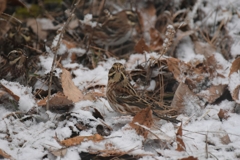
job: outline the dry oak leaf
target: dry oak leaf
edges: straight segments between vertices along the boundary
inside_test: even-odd
[[[192,110],[198,111],[202,110],[203,105],[203,101],[193,92],[192,92],[186,84],[182,83],[181,82],[178,86],[177,90],[175,92],[171,105],[171,107],[176,108],[178,108],[178,113],[183,113],[189,116],[192,114]],[[192,109],[188,108],[191,107]]]
[[[179,159],[180,160],[198,160],[198,158],[192,156],[188,156],[190,157],[187,157]]]
[[[97,134],[93,134],[95,135],[87,136],[79,136],[71,138],[61,141],[60,140],[60,144],[61,144],[67,147],[78,145],[85,141],[89,141],[90,140],[94,142],[98,142],[103,140],[104,139],[101,135]]]
[[[235,72],[239,72],[237,71],[240,70],[240,57],[236,58],[233,62],[230,70],[229,76],[229,78],[231,74]]]
[[[60,148],[62,149],[54,150],[50,150],[51,153],[57,157],[59,156],[63,158],[66,154],[67,152],[67,148]]]
[[[227,119],[229,117],[228,112],[227,110],[220,109],[219,114],[218,112],[218,116],[220,120],[221,122],[222,120],[223,119]]]
[[[83,100],[83,94],[75,85],[72,80],[72,78],[70,72],[63,68],[62,67],[62,72],[61,79],[64,96],[65,95],[69,98],[67,99],[74,101],[72,102],[77,102],[81,100]]]
[[[154,28],[150,28],[149,32],[150,34],[151,39],[150,44],[150,49],[156,51],[156,50],[160,50],[161,49],[163,44],[163,40],[160,33],[159,32],[159,31]]]
[[[238,103],[240,103],[240,84],[239,80],[240,74],[240,57],[238,57],[238,58],[234,60],[230,69],[229,78],[229,83],[228,87],[233,99]]]
[[[142,135],[145,139],[146,138],[148,134],[148,130],[143,127],[144,126],[148,128],[152,128],[151,127],[153,123],[152,111],[150,107],[143,109],[135,115],[132,121],[129,125],[136,131],[138,135]],[[136,124],[137,123],[139,124]]]
[[[179,151],[185,151],[185,145],[182,138],[182,122],[176,134],[177,148],[176,150]]]
[[[143,54],[145,52],[149,52],[150,50],[148,46],[146,44],[143,38],[141,38],[136,45],[135,44],[134,51],[137,53],[142,53]]]
[[[67,112],[73,108],[74,106],[73,102],[66,97],[62,92],[58,92],[52,96],[49,101],[49,110],[56,113],[63,113]],[[45,97],[45,98],[37,102],[38,106],[42,106],[45,107],[47,103],[48,97]]]
[[[211,86],[207,89],[203,91],[199,91],[201,92],[197,94],[198,97],[203,98],[206,100],[208,101],[206,102],[212,103],[216,101],[216,99],[217,99],[223,94],[227,87],[227,85],[223,85],[221,84],[219,85],[213,85]]]
[[[11,156],[3,150],[1,148],[0,151],[0,156],[1,156],[7,159],[13,160],[15,159],[11,157],[13,156]]]

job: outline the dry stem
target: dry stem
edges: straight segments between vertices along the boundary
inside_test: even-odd
[[[73,8],[71,12],[70,13],[70,17],[68,18],[66,23],[65,23],[60,31],[58,39],[56,46],[54,46],[54,43],[51,49],[54,54],[54,56],[51,69],[50,74],[49,84],[48,89],[48,94],[47,105],[46,110],[49,110],[49,102],[51,94],[51,87],[52,81],[53,71],[55,67],[56,60],[57,54],[57,52],[60,47],[60,43],[62,39],[64,33],[74,14],[74,12],[76,8],[76,7],[80,2],[80,0],[78,0],[77,3],[75,3]]]

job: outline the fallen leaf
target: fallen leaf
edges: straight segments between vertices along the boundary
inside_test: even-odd
[[[0,155],[3,157],[7,159],[14,160],[14,158],[11,158],[13,157],[4,151],[5,150],[0,149]]]
[[[73,102],[66,97],[62,92],[58,92],[52,96],[49,101],[49,110],[56,113],[63,113],[67,112],[74,107]],[[46,107],[47,103],[48,97],[46,97],[42,100],[38,101],[38,106],[41,106]]]
[[[192,114],[192,110],[199,111],[199,114],[202,107],[202,100],[193,92],[189,89],[188,85],[184,84],[185,83],[180,83],[178,86],[177,90],[175,92],[171,105],[172,108],[178,108],[179,113],[183,113],[189,116],[193,115]],[[191,106],[191,110],[190,108]]]
[[[144,109],[143,109],[135,115],[132,121],[129,125],[133,128],[134,128],[137,133],[137,134],[141,135],[145,138],[146,138],[148,134],[148,130],[143,127],[144,126],[148,128],[152,128],[151,127],[153,123],[153,120],[151,108],[149,107]],[[135,124],[138,123],[139,125]]]
[[[227,145],[227,144],[231,143],[231,142],[230,138],[228,134],[226,134],[226,135],[220,138],[220,139],[222,143],[223,144]]]
[[[69,98],[67,99],[74,101],[72,102],[77,102],[81,100],[83,100],[83,95],[81,91],[76,87],[72,80],[72,78],[70,72],[63,68],[62,69],[62,73],[61,78],[63,91],[64,95],[65,95]]]
[[[228,111],[221,109],[220,110],[218,114],[218,118],[219,116],[220,121],[222,121],[222,119],[226,119],[230,116],[226,113],[228,113]]]
[[[66,154],[67,152],[67,148],[61,148],[61,149],[50,151],[53,155],[59,157],[59,156],[63,158]]]
[[[213,55],[216,51],[216,49],[208,43],[204,43],[202,42],[196,41],[194,44],[195,51],[197,54],[204,55],[204,57],[208,58],[209,57]]]
[[[240,83],[235,79],[239,79],[240,62],[240,57],[239,57],[234,60],[230,69],[229,78],[229,83],[228,87],[233,99],[238,103],[240,103]]]
[[[163,44],[163,40],[160,33],[159,32],[159,31],[154,28],[150,28],[149,32],[150,34],[151,39],[150,42],[150,49],[156,51],[156,50],[160,50],[161,49]]]
[[[44,25],[37,20],[33,18],[28,18],[27,21],[27,26],[31,27],[32,31],[37,35],[38,35],[38,38],[42,40],[45,40],[47,38],[48,34],[49,33],[45,30],[43,30],[42,25]]]
[[[91,92],[87,93],[86,96],[85,94],[83,99],[86,100],[94,101],[101,97],[102,97],[106,96],[102,93],[96,92]]]
[[[135,44],[134,51],[137,53],[142,53],[143,54],[145,52],[149,52],[150,50],[148,46],[146,44],[143,38],[141,38],[136,45]]]
[[[185,151],[185,145],[182,138],[182,124],[181,124],[176,134],[177,149],[175,150],[180,151]]]
[[[211,103],[215,102],[215,100],[221,96],[223,94],[227,87],[227,85],[223,85],[219,84],[221,85],[213,85],[206,89],[207,90],[200,91],[197,95],[198,97],[203,98],[208,102]]]
[[[84,141],[90,141],[90,140],[94,142],[98,142],[104,139],[101,135],[97,134],[95,134],[91,136],[79,136],[71,138],[61,141],[60,142],[61,144],[67,147],[78,145],[82,143]]]
[[[198,158],[191,156],[188,157],[179,159],[180,160],[198,160]]]

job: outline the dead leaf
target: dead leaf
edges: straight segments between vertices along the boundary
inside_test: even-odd
[[[238,82],[235,80],[238,79],[239,76],[238,73],[240,69],[240,57],[239,57],[234,60],[230,69],[229,78],[229,88],[228,86],[230,93],[231,91],[232,98],[238,103],[240,103],[240,95],[239,97],[240,91],[240,86]]]
[[[42,26],[43,24],[38,21],[37,20],[33,18],[29,18],[27,21],[27,26],[31,27],[32,31],[37,35],[39,39],[44,40],[47,38],[48,34],[49,33],[45,30],[43,30]]]
[[[66,154],[67,152],[67,148],[61,148],[61,149],[50,151],[53,155],[59,157],[59,156],[63,158]]]
[[[145,109],[143,109],[135,115],[132,121],[129,125],[133,128],[134,128],[137,133],[137,134],[141,135],[145,138],[146,138],[148,134],[148,130],[146,130],[143,126],[146,126],[147,128],[151,128],[151,127],[153,123],[152,111],[150,107],[149,107]],[[139,125],[135,124],[138,123]],[[140,126],[141,124],[142,126]]]
[[[185,151],[185,145],[182,138],[182,122],[176,134],[177,149],[175,150],[180,151]]]
[[[61,144],[67,147],[78,145],[85,141],[90,141],[90,140],[94,142],[98,142],[103,140],[104,139],[101,135],[97,134],[95,134],[91,136],[79,136],[67,139],[60,142]]]
[[[236,58],[232,63],[232,65],[230,71],[229,76],[229,78],[231,74],[235,72],[239,72],[237,71],[240,70],[240,57]]]
[[[199,113],[202,107],[202,101],[195,93],[191,91],[187,85],[183,83],[180,83],[178,86],[171,104],[171,107],[176,108],[178,108],[179,113],[184,113],[189,116],[193,115],[192,114],[192,110],[196,110],[195,111],[199,110]],[[191,109],[189,108],[190,106],[191,108]]]
[[[167,58],[166,60],[169,71],[173,73],[175,79],[179,82],[183,82],[184,80],[182,76],[183,73],[182,72],[180,69],[181,68],[183,69],[190,68],[190,66],[183,62],[175,58]]]
[[[163,44],[163,40],[160,33],[159,32],[159,31],[154,28],[150,28],[149,32],[150,34],[151,39],[150,42],[150,49],[156,51],[156,50],[160,50],[161,49]]]
[[[221,85],[215,85],[217,86],[213,85],[208,88],[209,89],[204,90],[196,95],[199,96],[197,97],[204,98],[207,102],[211,103],[215,102],[215,100],[221,96],[223,94],[227,87],[227,85],[223,85],[219,84]]]
[[[9,89],[2,84],[1,85],[7,93],[11,95],[14,99],[14,100],[19,101],[20,99],[20,97],[15,94]]]
[[[69,98],[67,99],[74,101],[72,102],[77,102],[81,100],[83,100],[83,95],[81,91],[76,87],[72,80],[72,78],[70,72],[63,68],[62,69],[62,73],[61,78],[63,91],[64,95],[65,95]]]
[[[49,107],[50,111],[58,113],[63,113],[67,112],[74,107],[73,102],[66,97],[62,92],[58,92],[52,96],[49,101]],[[40,106],[41,106],[45,107],[47,104],[48,97],[46,97],[42,100],[41,100],[37,103],[39,107]]]
[[[213,55],[214,52],[215,54],[216,50],[216,49],[208,43],[205,43],[197,41],[194,43],[195,52],[198,54],[203,55],[205,55],[203,56],[207,58]]]
[[[102,93],[96,92],[90,92],[85,95],[84,96],[84,100],[88,100],[93,101],[98,100],[96,99],[106,96]]]
[[[220,110],[218,114],[218,118],[219,116],[220,121],[222,121],[222,119],[226,119],[229,118],[228,111],[221,109]]]
[[[188,157],[179,159],[180,160],[198,160],[198,158],[191,156]]]
[[[5,150],[0,149],[0,155],[5,158],[8,159],[14,160],[14,158],[11,158],[13,157],[4,151]]]
[[[227,145],[227,144],[231,143],[231,142],[230,138],[228,134],[226,134],[226,135],[220,138],[220,139],[222,143],[223,144]]]
[[[143,54],[145,52],[149,52],[150,50],[148,46],[146,44],[143,38],[141,38],[136,45],[135,44],[134,51],[137,53],[142,53]]]

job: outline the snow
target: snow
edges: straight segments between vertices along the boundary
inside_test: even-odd
[[[84,16],[84,20],[83,21],[81,20],[80,19],[81,23],[82,23],[86,25],[88,25],[92,27],[92,28],[96,27],[97,23],[98,22],[92,22],[92,14],[87,14]]]
[[[218,115],[220,109],[231,111],[236,106],[236,102],[240,104],[240,97],[238,97],[238,101],[233,101],[225,100],[215,104],[209,104],[193,95],[187,94],[183,97],[184,113],[177,118],[183,120],[183,138],[186,148],[186,152],[182,152],[176,151],[176,133],[178,126],[168,122],[156,121],[156,128],[151,132],[156,135],[149,135],[150,139],[158,137],[161,142],[173,142],[172,146],[165,146],[161,148],[154,148],[154,142],[150,146],[145,146],[145,139],[141,136],[137,134],[135,130],[130,127],[128,123],[132,121],[133,116],[122,116],[112,110],[108,102],[104,96],[93,101],[85,100],[75,103],[68,119],[58,120],[61,115],[45,111],[38,117],[32,117],[28,120],[23,121],[19,118],[7,117],[13,112],[6,107],[0,104],[0,148],[9,154],[15,159],[19,160],[34,159],[48,159],[43,157],[48,154],[54,159],[60,160],[81,160],[79,152],[100,151],[102,153],[107,150],[116,150],[120,152],[125,152],[131,155],[146,155],[139,160],[152,160],[179,159],[184,157],[193,156],[199,159],[217,159],[221,160],[230,159],[235,159],[240,156],[240,130],[239,125],[240,119],[240,115],[236,113],[228,112],[228,118],[224,119],[220,121]],[[70,56],[73,52],[81,57],[85,52],[84,48],[73,48],[68,50],[64,44],[61,44],[58,52],[58,56],[68,52],[68,59],[64,61],[63,67],[68,68],[72,68],[73,80],[74,84],[82,91],[95,86],[103,86],[105,92],[108,79],[108,71],[115,62],[123,63],[128,71],[132,70],[138,65],[150,60],[159,58],[159,53],[153,52],[141,54],[135,53],[130,56],[128,60],[109,58],[107,60],[98,62],[96,68],[92,69],[85,67],[81,64],[71,63]],[[230,16],[228,12],[223,12],[224,9],[240,6],[239,0],[231,0],[227,2],[223,0],[214,0],[208,1],[208,5],[205,8],[202,4],[201,7],[206,13],[210,13],[220,5],[221,10],[217,13],[217,19],[215,14],[209,14],[205,21],[209,25],[228,18],[230,21],[227,25],[230,34],[234,39],[234,44],[231,49],[231,54],[234,57],[240,54],[239,36],[240,20],[236,15]],[[89,136],[97,133],[96,126],[103,125],[101,118],[95,118],[92,114],[95,108],[102,113],[105,123],[113,129],[110,135],[104,136],[104,140],[99,142],[87,141],[87,140],[76,146],[68,147],[66,155],[55,157],[49,151],[63,148],[56,140],[56,135],[59,140],[70,138],[73,132],[81,136]],[[217,63],[223,67],[216,68],[216,72],[224,76],[216,76],[211,83],[215,85],[223,84],[227,84],[230,92],[233,93],[240,85],[240,71],[229,74],[232,60],[228,61],[224,59],[220,52],[213,53]],[[19,97],[19,111],[26,112],[32,108],[37,106],[35,98],[32,92],[32,88],[23,86],[15,82],[11,82],[1,79],[0,83],[10,90]],[[176,50],[176,57],[186,63],[204,62],[207,58],[202,55],[197,55],[194,50],[194,45],[189,37],[184,37]],[[49,73],[51,69],[53,58],[53,54],[50,48],[46,47],[48,54],[47,56],[40,56],[40,62],[43,69],[39,74],[43,75]],[[96,22],[91,22],[92,18],[92,14],[87,14],[82,22],[93,27],[96,27]],[[47,90],[48,86],[41,81],[37,81],[35,85],[35,89],[40,89]],[[152,79],[147,90],[152,92],[156,86],[156,82]],[[82,122],[88,129],[78,130],[75,124]],[[227,144],[223,144],[221,140],[227,134],[230,140]],[[52,47],[57,45],[58,34],[52,43]],[[60,75],[62,69],[56,68],[56,77]],[[100,93],[100,89],[97,88],[92,90]],[[48,21],[41,19],[41,23],[47,23]],[[152,17],[149,21],[153,21],[157,17]],[[208,90],[201,92],[208,95]],[[165,55],[160,58],[167,58]],[[181,1],[175,0],[176,3]],[[160,72],[157,70],[156,75]],[[238,96],[240,93],[238,89]]]

